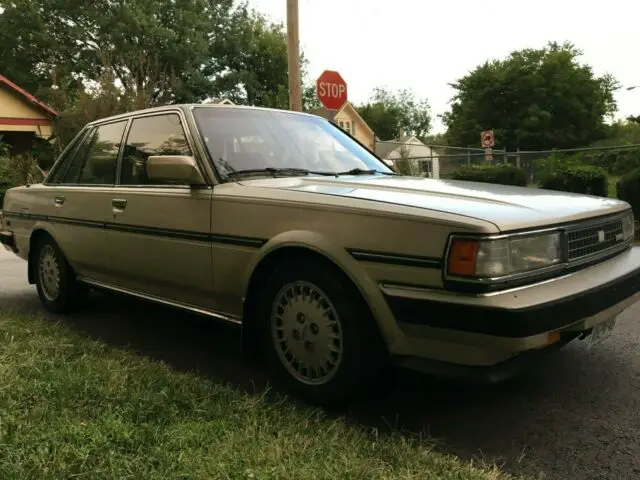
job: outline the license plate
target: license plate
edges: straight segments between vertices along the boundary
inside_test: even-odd
[[[586,338],[587,346],[589,349],[599,344],[611,335],[615,327],[617,318],[615,317],[606,320],[595,326],[591,334]]]

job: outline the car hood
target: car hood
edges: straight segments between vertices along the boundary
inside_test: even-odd
[[[365,200],[386,204],[401,205],[471,217],[493,223],[501,232],[567,222],[621,211],[628,208],[626,203],[613,199],[522,187],[515,187],[484,183],[396,176],[377,176],[305,177],[260,179],[243,181],[243,185],[264,188],[300,191],[318,196],[318,202],[322,202],[321,197],[326,195]]]

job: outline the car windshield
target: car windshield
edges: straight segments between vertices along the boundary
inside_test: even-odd
[[[193,113],[201,136],[220,174],[227,179],[243,172],[273,175],[279,173],[290,175],[316,174],[395,174],[392,170],[365,148],[323,118],[280,111],[239,108],[215,107],[195,107]]]

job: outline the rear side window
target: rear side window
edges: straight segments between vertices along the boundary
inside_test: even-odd
[[[124,150],[122,163],[120,185],[158,185],[157,181],[150,182],[147,173],[147,162],[149,157],[155,155],[183,155],[188,156],[192,155],[179,114],[172,113],[133,119]]]
[[[73,159],[64,176],[63,183],[68,184],[97,185],[113,185],[115,181],[118,156],[124,131],[127,121],[122,121],[98,126],[88,135],[80,149]]]
[[[64,155],[56,165],[50,176],[47,180],[47,183],[56,184],[61,183],[65,173],[83,145],[85,140],[91,129],[83,129],[73,141],[69,148]]]

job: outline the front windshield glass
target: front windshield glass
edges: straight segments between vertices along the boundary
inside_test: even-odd
[[[204,142],[218,170],[224,178],[235,172],[260,169],[299,169],[312,172],[335,173],[358,169],[393,174],[391,169],[347,135],[324,119],[315,116],[295,114],[283,111],[219,107],[196,107],[193,111],[197,126]]]

